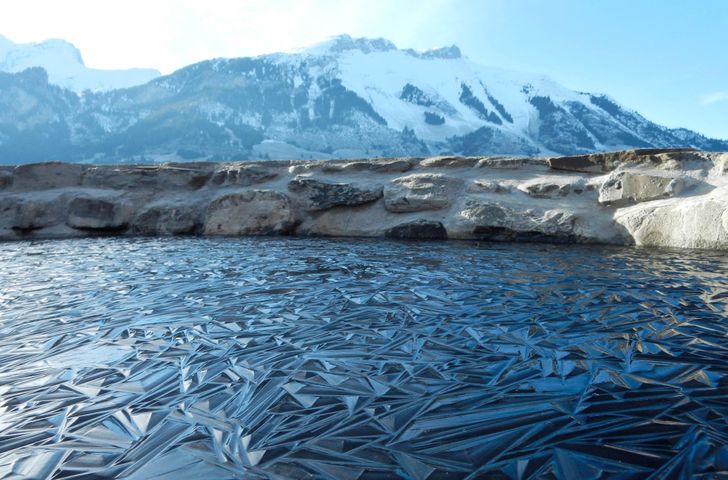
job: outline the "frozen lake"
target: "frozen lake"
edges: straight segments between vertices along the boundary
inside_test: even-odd
[[[0,243],[0,478],[246,478],[423,479],[560,477],[565,478],[643,478],[653,473],[673,478],[728,472],[728,258],[724,253],[593,247],[458,243],[412,243],[338,239],[111,239]]]

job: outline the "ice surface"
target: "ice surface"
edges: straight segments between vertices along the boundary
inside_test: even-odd
[[[3,244],[0,256],[0,478],[292,478],[585,478],[610,477],[711,478],[726,474],[728,399],[728,281],[728,260],[720,253],[528,245],[449,243],[445,244],[275,239],[90,239]]]

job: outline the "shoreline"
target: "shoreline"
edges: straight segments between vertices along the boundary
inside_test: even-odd
[[[463,240],[571,244],[593,244],[721,250],[728,250],[728,154],[681,149],[645,149],[551,158],[515,157],[462,157],[452,156],[358,160],[249,161],[226,163],[200,162],[151,165],[102,165],[53,162],[0,167],[0,241],[74,238],[96,236],[158,236],[199,235],[220,236],[277,235],[336,238],[385,238],[415,240]]]

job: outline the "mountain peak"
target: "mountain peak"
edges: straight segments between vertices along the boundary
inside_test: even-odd
[[[398,51],[404,52],[417,58],[432,59],[457,59],[462,57],[460,49],[455,45],[432,49],[424,51],[417,51],[413,49],[400,49],[390,40],[383,38],[356,38],[346,34],[342,34],[330,38],[324,41],[302,49],[296,50],[292,53],[304,53],[318,55],[333,55],[351,51],[357,51],[366,54],[381,52]]]
[[[201,62],[147,84],[145,80],[155,72],[96,70],[58,57],[51,52],[67,50],[68,43],[43,42],[50,49],[38,58],[38,49],[22,49],[8,57],[0,40],[0,71],[11,66],[0,78],[46,108],[29,110],[30,101],[16,102],[17,95],[0,96],[0,132],[17,132],[0,142],[0,161],[38,161],[66,152],[61,159],[136,162],[150,160],[266,158],[286,159],[387,157],[437,155],[566,155],[632,148],[689,146],[706,150],[728,150],[728,142],[710,139],[689,131],[663,128],[606,96],[573,91],[542,75],[510,71],[480,65],[463,56],[456,45],[429,50],[398,49],[390,40],[359,38],[341,35],[309,49],[234,59]],[[49,82],[75,91],[112,90],[104,95],[86,95],[80,103],[59,88],[47,88]],[[115,90],[136,84],[132,90]]]
[[[52,60],[56,63],[64,62],[68,64],[84,66],[80,51],[73,44],[61,39],[49,39],[42,42],[16,44],[4,36],[0,36],[0,70],[9,71],[22,69],[33,66],[45,66],[40,64],[40,60]],[[38,59],[34,64],[28,64],[29,59]]]
[[[0,35],[0,71],[12,73],[20,72],[30,68],[39,67],[47,71],[49,82],[77,92],[88,90],[101,91],[129,87],[142,84],[161,75],[158,71],[150,69],[112,70],[100,70],[86,67],[79,49],[70,42],[60,39],[50,39],[35,43],[15,43]]]
[[[80,50],[74,44],[62,39],[51,38],[39,43],[26,44],[32,48],[40,52],[46,52],[51,55],[63,57],[62,58],[66,61],[72,62],[80,65],[85,66]]]
[[[324,41],[307,48],[303,49],[304,52],[318,54],[332,54],[341,53],[346,51],[357,50],[366,54],[374,52],[381,52],[397,50],[396,44],[384,38],[354,38],[347,34],[342,34],[330,38]]]

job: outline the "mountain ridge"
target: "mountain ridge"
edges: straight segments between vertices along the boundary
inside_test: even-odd
[[[77,93],[81,93],[88,90],[95,91],[103,91],[140,85],[162,75],[157,69],[135,68],[120,70],[107,70],[90,68],[86,66],[80,50],[71,43],[61,39],[48,39],[44,41],[35,43],[15,43],[0,34],[0,71],[11,73],[18,73],[28,68],[39,67],[44,68],[48,74],[50,82]]]
[[[15,163],[51,159],[91,162],[155,162],[189,160],[348,158],[457,154],[564,155],[633,148],[666,147],[692,147],[704,150],[728,150],[728,141],[711,139],[690,130],[661,127],[604,95],[569,90],[546,76],[481,66],[467,59],[456,45],[422,52],[398,48],[387,39],[358,39],[345,35],[304,49],[249,57],[206,60],[130,88],[76,94],[53,85],[40,68],[0,74],[0,162]],[[31,152],[22,146],[32,141]]]

